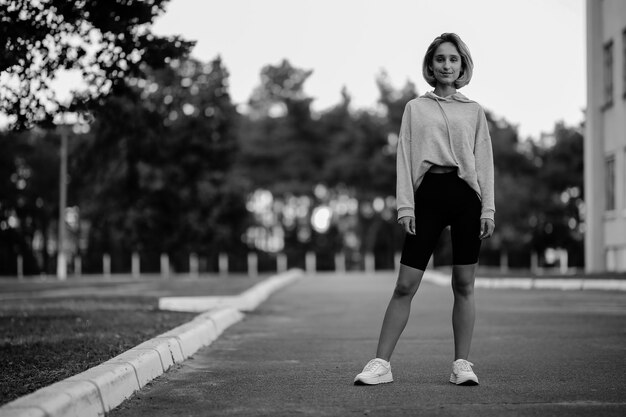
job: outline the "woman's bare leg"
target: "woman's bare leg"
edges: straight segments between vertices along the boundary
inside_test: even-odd
[[[393,294],[386,311],[381,330],[376,357],[389,361],[397,342],[405,327],[408,321],[412,299],[418,289],[422,279],[424,271],[401,264],[397,282]]]
[[[452,319],[455,347],[455,359],[468,359],[473,334],[475,319],[475,308],[474,289],[475,271],[477,264],[469,265],[453,265],[452,285],[454,296],[454,302]]]

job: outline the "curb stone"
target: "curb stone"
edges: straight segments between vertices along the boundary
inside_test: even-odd
[[[603,290],[626,291],[626,280],[612,279],[598,279],[568,278],[564,279],[554,278],[485,278],[477,277],[475,280],[475,287],[479,288],[502,289],[546,289],[569,290]],[[426,271],[422,280],[441,286],[450,286],[450,275],[437,271]]]
[[[142,343],[115,357],[83,372],[19,398],[0,407],[0,417],[81,417],[104,416],[155,378],[161,375],[174,365],[182,362],[201,348],[210,345],[224,330],[243,319],[244,315],[242,311],[252,311],[273,293],[303,276],[301,270],[291,270],[283,274],[273,276],[235,297],[220,297],[229,299],[216,308],[213,304],[206,309],[193,311],[206,311],[190,321]]]
[[[253,311],[273,293],[279,289],[287,285],[303,276],[303,271],[296,269],[285,272],[282,274],[273,276],[259,283],[247,290],[236,296],[223,296],[219,297],[211,296],[187,297],[163,297],[159,299],[159,309],[175,311],[192,312],[197,312],[206,311],[212,308],[227,307],[231,307],[244,312]]]

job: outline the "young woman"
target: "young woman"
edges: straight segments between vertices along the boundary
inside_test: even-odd
[[[455,33],[444,33],[433,41],[427,50],[423,63],[423,76],[435,90],[407,103],[402,121],[397,152],[397,199],[398,221],[406,231],[406,235],[397,282],[383,321],[376,355],[355,378],[355,384],[379,384],[393,381],[389,360],[409,317],[411,303],[442,230],[450,225],[453,255],[452,286],[454,297],[452,320],[455,350],[450,382],[460,385],[477,385],[478,380],[468,359],[475,320],[474,291],[474,280],[481,240],[490,237],[494,230],[494,174],[491,141],[484,111],[479,104],[456,91],[471,81],[474,63],[466,44]]]

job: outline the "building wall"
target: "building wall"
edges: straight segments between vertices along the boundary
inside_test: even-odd
[[[626,0],[587,0],[587,119],[585,141],[586,239],[586,268],[588,272],[611,271],[626,271],[626,86],[624,80],[626,53],[624,44],[626,36]],[[607,105],[606,94],[605,46],[612,42],[612,103]],[[607,198],[610,194],[607,175],[607,163],[609,159],[613,160],[614,174],[612,178],[614,199],[614,208],[607,211]]]

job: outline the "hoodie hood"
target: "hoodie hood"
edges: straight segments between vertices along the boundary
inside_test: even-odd
[[[447,97],[441,97],[437,95],[434,92],[430,91],[421,96],[422,97],[444,102],[455,101],[466,103],[473,103],[474,101],[469,99],[461,93],[457,92]]]

